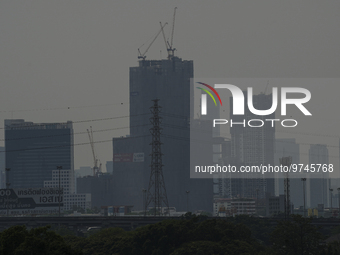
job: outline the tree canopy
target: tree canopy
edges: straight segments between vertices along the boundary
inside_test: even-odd
[[[334,242],[327,245],[323,243],[324,238],[318,228],[312,224],[312,219],[293,214],[289,220],[283,220],[276,223],[267,219],[245,216],[240,216],[218,219],[210,219],[206,216],[197,216],[189,213],[179,219],[168,219],[155,224],[146,225],[131,231],[126,231],[120,228],[108,228],[90,232],[84,237],[78,237],[70,230],[66,228],[56,228],[54,232],[48,227],[42,227],[28,230],[25,226],[18,226],[12,227],[0,233],[0,254],[9,255],[35,255],[46,254],[99,255],[103,254],[108,255],[187,255],[213,254],[220,255],[247,254],[262,255],[271,254],[275,255],[284,254],[292,255],[297,254],[334,255],[339,254],[340,248],[339,242]]]
[[[42,227],[36,228],[29,230],[24,226],[15,226],[1,232],[0,237],[0,254],[7,255],[47,255],[45,254],[54,255],[58,255],[62,254],[67,255],[79,255],[83,253],[79,250],[73,249],[68,245],[62,237],[54,232],[49,230],[50,227]]]

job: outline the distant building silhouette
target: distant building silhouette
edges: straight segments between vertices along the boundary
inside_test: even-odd
[[[272,127],[272,122],[264,121],[263,127],[251,127],[246,124],[251,119],[275,119],[275,113],[265,116],[259,116],[252,113],[248,110],[247,100],[244,100],[245,104],[244,103],[245,115],[233,115],[233,99],[231,96],[230,101],[230,118],[235,122],[241,123],[245,121],[245,126],[241,124],[234,125],[230,128],[231,136],[231,158],[236,164],[246,166],[274,164],[274,153],[275,127]],[[235,194],[239,194],[240,197],[251,198],[265,198],[266,192],[270,195],[274,195],[274,178],[263,178],[262,174],[255,175],[250,173],[249,178],[237,179],[231,180],[238,185],[232,185],[236,190],[231,191]],[[253,95],[253,104],[256,109],[261,110],[266,110],[271,108],[272,104],[272,94],[266,95],[262,93],[258,95]],[[245,99],[247,97],[247,91],[243,91]]]
[[[80,194],[84,193],[87,194],[91,194],[91,208],[96,207],[99,209],[103,206],[108,206],[117,205],[114,199],[114,178],[112,174],[100,174],[97,176],[88,176],[77,178],[77,193]]]
[[[276,216],[274,215],[284,214],[285,210],[285,196],[282,194],[278,195],[280,196],[267,196],[266,199],[266,216],[269,217]]]
[[[275,165],[280,165],[279,158],[291,156],[293,164],[300,164],[300,151],[299,153],[300,146],[296,142],[297,141],[293,138],[288,139],[275,139]],[[303,206],[303,184],[301,178],[306,177],[299,174],[297,177],[299,178],[294,178],[292,173],[289,175],[290,179],[290,200],[292,204],[293,204],[295,208]],[[275,195],[278,196],[284,193],[284,183],[283,174],[276,173],[275,182]]]
[[[313,176],[313,178],[308,178],[307,180],[309,187],[307,194],[309,202],[310,200],[309,206],[312,208],[317,208],[319,204],[323,204],[325,207],[330,206],[330,197],[329,193],[330,183],[330,179],[328,173],[320,172],[309,173],[309,176]],[[309,164],[329,164],[329,156],[328,149],[326,145],[318,144],[314,144],[310,146],[309,153]]]
[[[225,165],[232,164],[231,159],[231,142],[229,139],[222,137],[213,137],[213,164]],[[236,181],[230,178],[231,174],[227,173],[220,173],[215,175],[216,176],[213,180],[214,197],[225,198],[234,198],[238,196],[232,192],[235,190],[232,186]]]

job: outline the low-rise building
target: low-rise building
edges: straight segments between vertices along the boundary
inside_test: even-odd
[[[52,179],[44,181],[44,187],[54,188],[58,188],[62,189],[63,193],[63,211],[67,211],[72,210],[76,207],[79,207],[85,210],[91,208],[91,194],[87,193],[79,193],[79,194],[75,192],[75,184],[73,171],[67,170],[52,170]],[[59,184],[59,179],[60,181],[60,187]]]
[[[266,216],[268,217],[280,214],[280,213],[284,213],[285,209],[285,197],[284,195],[280,195],[278,196],[268,196],[266,200]]]
[[[112,174],[102,173],[96,176],[88,176],[77,178],[77,193],[83,194],[87,193],[91,194],[91,208],[95,207],[99,209],[103,206],[109,206],[115,204],[113,193],[113,189],[114,185],[113,180],[114,179]]]
[[[213,215],[223,217],[239,215],[243,214],[248,215],[252,215],[256,213],[256,207],[255,200],[253,199],[240,198],[236,199],[224,198],[216,198],[214,199],[213,210]]]

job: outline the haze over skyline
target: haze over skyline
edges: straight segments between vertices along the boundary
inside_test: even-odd
[[[104,167],[106,161],[112,160],[112,138],[128,134],[129,117],[115,118],[129,115],[129,67],[137,65],[138,48],[145,49],[159,29],[159,22],[168,22],[166,29],[166,37],[170,35],[172,23],[173,8],[178,7],[176,15],[174,45],[177,50],[174,54],[186,60],[194,60],[194,77],[285,78],[339,78],[340,55],[339,51],[340,39],[337,26],[340,22],[340,2],[283,1],[229,1],[225,2],[213,1],[149,1],[45,1],[1,1],[0,6],[0,30],[1,34],[0,63],[0,121],[1,125],[0,146],[4,146],[3,119],[22,119],[38,123],[74,121],[75,144],[86,144],[75,146],[75,168],[82,166],[93,166],[92,154],[86,129],[93,128],[95,141],[106,141],[95,144],[96,152]],[[161,34],[146,54],[147,59],[155,59],[166,58],[166,51]],[[339,94],[340,88],[333,85],[331,91],[325,89],[323,96],[332,95],[332,100],[326,103],[320,102],[321,107],[338,108],[338,102],[334,100],[334,96]],[[326,134],[339,136],[338,127],[328,128],[326,133],[321,124],[318,129]]]

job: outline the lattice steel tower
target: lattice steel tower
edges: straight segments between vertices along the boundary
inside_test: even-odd
[[[162,161],[161,145],[162,145],[160,137],[162,128],[160,127],[161,119],[159,115],[161,107],[158,104],[159,99],[152,100],[154,103],[152,107],[150,107],[151,112],[153,115],[150,119],[153,126],[150,130],[152,137],[152,142],[150,145],[152,146],[151,161],[151,171],[148,190],[147,193],[147,200],[145,206],[145,211],[151,202],[154,202],[154,215],[156,216],[157,214],[162,215],[162,205],[167,208],[167,213],[169,213],[169,207],[162,169],[163,166]]]

